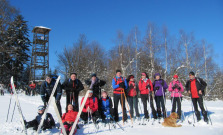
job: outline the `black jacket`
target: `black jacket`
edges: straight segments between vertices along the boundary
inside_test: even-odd
[[[47,112],[46,117],[43,123],[42,128],[47,128],[45,129],[52,128],[54,125],[55,127],[55,122],[51,114],[49,112],[48,114]],[[39,114],[39,112],[35,119],[31,120],[33,121],[28,122],[28,124],[33,125],[34,123],[39,124],[35,126],[38,126],[40,124],[41,118],[43,114]]]
[[[53,78],[50,83],[49,85],[45,80],[41,85],[40,90],[40,94],[43,102],[48,102],[50,96],[53,90],[54,86],[56,82],[55,78],[54,80]],[[56,100],[60,100],[62,93],[61,85],[60,82],[59,82],[56,89],[54,96],[55,96]]]
[[[100,87],[104,86],[106,83],[106,82],[97,78],[97,79],[93,86],[92,91],[93,89],[93,94],[96,96],[100,97],[99,93],[100,89]],[[90,87],[92,81],[90,80],[92,79],[87,79],[89,80],[85,80],[86,85],[88,85]]]
[[[66,79],[62,85],[62,88],[65,89],[65,90],[68,95],[69,92],[73,92],[78,95],[78,93],[84,89],[84,87],[81,81],[77,79],[74,80],[74,81],[70,79],[67,79],[67,81]]]
[[[207,84],[203,79],[199,78],[195,78],[196,80],[196,85],[198,93],[200,89],[201,90],[203,95],[205,95],[205,91],[204,91],[207,85]],[[189,79],[186,83],[185,88],[186,86],[186,91],[189,92],[187,91],[191,91],[191,82]]]

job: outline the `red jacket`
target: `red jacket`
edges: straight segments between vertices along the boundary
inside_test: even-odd
[[[92,113],[96,112],[98,109],[98,101],[96,97],[88,97],[83,109],[83,113],[84,111],[86,114],[88,107],[92,110]],[[82,105],[82,103],[84,99],[84,98],[83,96],[81,103]]]
[[[10,83],[10,87],[12,90],[12,85]],[[16,87],[16,85],[14,84],[15,89]]]
[[[74,110],[69,110],[68,112],[63,114],[62,119],[62,121],[63,123],[67,121],[72,122],[74,122],[78,113],[79,112],[72,111]]]
[[[196,84],[196,79],[192,80],[190,80],[191,82],[191,90],[192,98],[199,98],[199,97]]]
[[[139,87],[140,93],[141,94],[149,94],[149,86],[147,90],[146,86],[150,85],[151,88],[150,91],[153,91],[153,85],[150,79],[147,79],[146,83],[144,80],[140,79],[138,87]]]
[[[31,84],[29,86],[31,89],[35,89],[36,88],[36,84]]]
[[[135,82],[131,81],[130,80],[128,86],[129,84],[129,91],[128,95],[131,97],[135,97],[137,94],[136,89],[134,87],[136,86]]]

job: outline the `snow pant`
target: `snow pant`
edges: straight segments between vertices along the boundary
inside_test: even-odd
[[[147,100],[149,103],[149,95],[147,94],[142,94],[140,95],[141,99],[142,103],[143,103],[144,111],[145,118],[149,119],[147,118],[149,118],[147,107]]]
[[[105,115],[103,110],[102,110],[99,112],[102,120],[105,120],[106,116],[107,115]],[[113,119],[114,115],[114,110],[115,109],[111,108],[109,109],[110,113],[111,117],[112,116]]]
[[[198,103],[200,108],[202,112],[203,118],[204,116],[204,121],[207,121],[208,120],[207,116],[207,112],[206,112],[204,107],[203,104],[203,99],[201,95],[199,98],[192,98],[193,106],[194,106],[195,114],[197,118],[198,121],[201,120],[200,115],[200,110],[199,112],[198,107],[197,103]]]
[[[36,119],[33,120],[26,123],[26,128],[31,128],[32,126],[33,130],[37,130],[38,128],[39,123],[38,122]],[[42,130],[50,129],[55,125],[53,125],[49,122],[44,121],[44,122],[41,128],[42,128]]]
[[[129,96],[127,98],[129,106],[130,106],[130,112],[132,119],[134,116],[134,111],[135,109],[136,117],[140,117],[138,107],[138,97],[136,96],[133,97]]]
[[[64,127],[66,131],[66,134],[69,135],[70,132],[72,128],[73,123],[71,124],[70,124],[66,122],[62,123],[64,124]],[[73,135],[77,132],[77,128],[76,128]],[[62,134],[62,129],[61,132]]]
[[[56,105],[60,115],[62,118],[62,110],[61,105],[59,100],[57,103],[56,101]],[[49,96],[44,97],[46,98],[47,104],[48,106]],[[44,106],[46,106],[46,103],[44,103]]]
[[[155,98],[157,109],[158,117],[162,117],[161,112],[161,105],[162,107],[163,117],[166,118],[166,113],[164,101],[165,99],[164,100],[165,96],[163,99],[163,96],[155,96]]]
[[[62,117],[62,110],[61,106],[60,101],[56,103],[60,116]]]
[[[32,96],[36,95],[35,94],[35,89],[31,89]]]
[[[72,104],[74,108],[75,109],[73,110],[78,112],[79,111],[79,107],[78,96],[79,92],[78,94],[73,92],[67,92],[66,97],[66,111],[67,113],[67,108],[68,104]]]
[[[82,112],[80,117],[82,117],[80,118],[86,122],[87,122],[88,118],[88,114],[90,118],[91,116],[91,115],[87,113],[89,112]],[[99,112],[97,111],[93,113],[92,114],[92,118],[93,122],[97,122],[96,121],[99,117]]]
[[[176,104],[177,106],[177,113],[179,117],[180,120],[181,118],[181,105],[182,97],[171,97],[172,107],[171,113],[172,112],[176,112]]]
[[[119,121],[118,106],[120,100],[120,103],[123,108],[123,112],[122,112],[124,117],[124,121],[128,120],[127,119],[127,116],[125,104],[125,99],[124,94],[118,94],[113,94],[114,104],[114,119],[116,122]],[[121,99],[121,95],[122,95],[122,102]],[[122,105],[123,102],[123,107]]]
[[[5,96],[4,95],[4,90],[1,90],[1,95]]]
[[[150,107],[152,111],[153,118],[156,119],[157,119],[157,113],[154,106],[153,97],[151,93],[150,95]]]

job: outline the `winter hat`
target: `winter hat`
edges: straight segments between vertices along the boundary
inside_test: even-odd
[[[93,91],[91,90],[89,90],[89,93],[93,93]]]
[[[93,77],[97,77],[96,73],[92,73],[94,74],[91,74],[91,79]]]
[[[77,76],[77,73],[73,72],[72,73],[71,71],[70,76],[74,74]]]
[[[43,110],[46,108],[42,105],[41,105],[39,106],[38,107],[38,111]]]
[[[46,77],[46,78],[50,77],[48,78],[52,78],[52,75],[51,74],[47,74]]]
[[[173,78],[177,78],[178,80],[178,75],[174,75]]]
[[[192,71],[188,74],[191,75],[195,76],[195,73]]]
[[[141,73],[141,75],[146,76],[146,74],[145,73]]]
[[[132,76],[131,74],[130,79],[134,78],[133,74]]]
[[[154,78],[155,80],[156,76],[160,76],[161,79],[161,77],[160,73],[155,73]]]
[[[117,68],[116,73],[120,72],[121,74],[121,70],[118,69]]]

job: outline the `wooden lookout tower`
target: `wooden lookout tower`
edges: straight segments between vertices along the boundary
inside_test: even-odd
[[[37,26],[32,30],[33,34],[33,39],[32,52],[31,61],[31,65],[30,70],[31,68],[30,75],[30,81],[33,81],[44,80],[45,75],[49,72],[49,33],[51,30],[52,29],[40,26]]]

